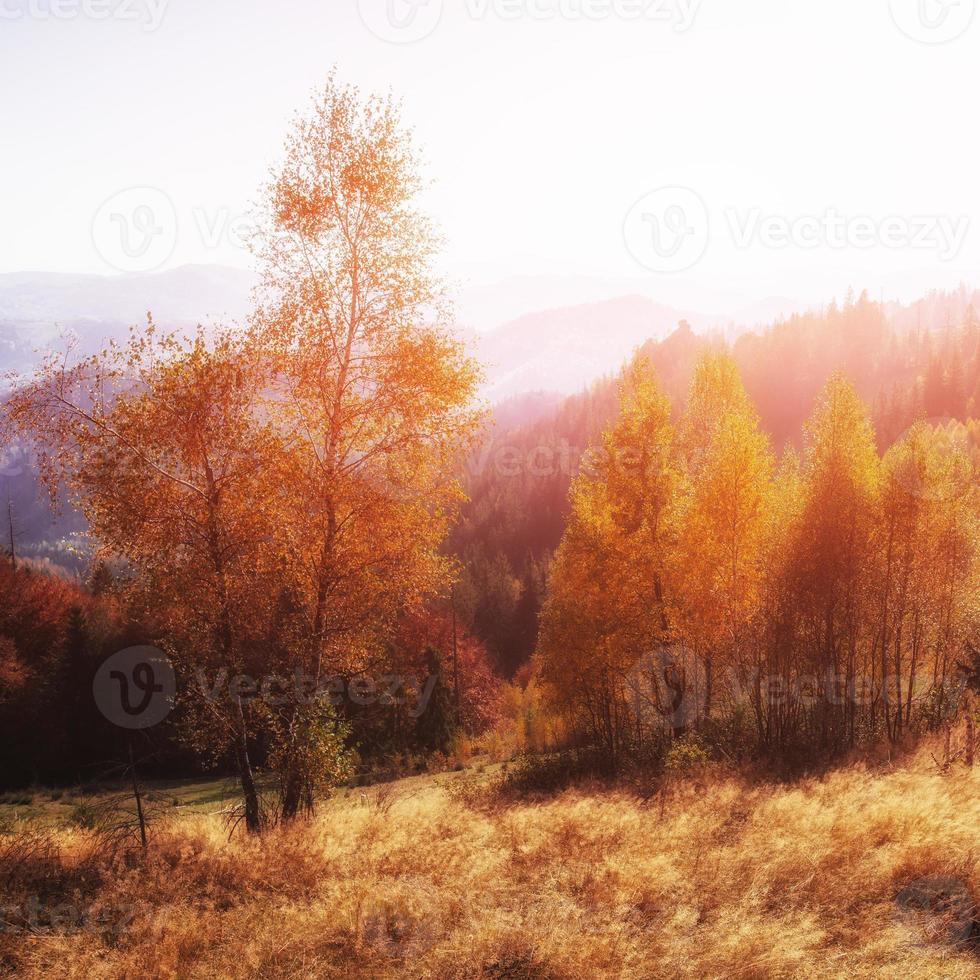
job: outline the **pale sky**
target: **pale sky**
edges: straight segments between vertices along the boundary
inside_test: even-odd
[[[480,284],[514,276],[572,276],[636,282],[666,302],[698,308],[779,294],[810,302],[840,294],[850,285],[905,300],[928,288],[980,282],[980,142],[973,104],[980,89],[980,20],[971,0],[820,0],[262,0],[0,0],[0,271],[38,270],[111,273],[202,262],[249,264],[232,231],[278,152],[290,117],[334,64],[343,79],[401,95],[434,183],[424,202],[448,237],[443,269],[463,283]],[[174,223],[174,236],[128,265],[106,257],[106,237],[120,234],[119,215],[135,216],[146,192],[114,197],[131,187],[151,189],[151,230]]]

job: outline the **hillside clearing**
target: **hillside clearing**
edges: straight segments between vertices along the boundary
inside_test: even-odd
[[[460,778],[424,778],[339,796],[314,822],[255,840],[233,836],[221,816],[196,814],[158,824],[145,862],[97,853],[89,832],[60,828],[25,847],[24,835],[1,837],[7,930],[0,938],[3,969],[21,976],[372,976],[570,977],[977,976],[972,913],[961,896],[977,894],[980,878],[975,841],[980,814],[980,776],[963,768],[937,775],[924,751],[901,768],[874,772],[861,764],[786,786],[751,784],[735,777],[715,777],[705,785],[686,784],[645,804],[625,791],[582,785],[553,798],[513,805],[463,801]]]

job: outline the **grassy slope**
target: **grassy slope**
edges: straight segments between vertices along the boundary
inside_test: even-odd
[[[106,798],[106,793],[68,789],[64,790],[31,789],[0,794],[0,830],[15,831],[33,828],[61,828],[69,826],[80,809]],[[174,808],[175,815],[183,816],[211,813],[233,804],[236,797],[236,786],[233,780],[198,779],[194,780],[156,781],[145,787],[160,803]],[[120,786],[119,791],[125,791],[126,787]]]
[[[84,790],[79,788],[55,789],[36,788],[0,793],[0,833],[19,833],[37,830],[65,830],[75,824],[84,809],[108,800],[112,796],[129,796],[129,784],[121,783]],[[195,779],[146,781],[141,786],[158,818],[166,817],[168,823],[194,816],[216,816],[239,802],[241,794],[237,778],[231,777],[216,779],[203,777]],[[402,778],[397,783],[397,795],[402,796],[456,781],[459,775],[456,771]],[[360,801],[377,795],[376,788],[339,788],[324,805],[328,808],[343,807],[349,800]],[[480,766],[480,772],[490,776],[502,769],[498,763]],[[125,806],[128,813],[135,813],[135,807],[126,799]],[[394,791],[381,790],[387,798]]]
[[[705,787],[686,786],[645,805],[626,793],[582,787],[545,802],[489,807],[459,800],[459,777],[413,779],[395,787],[348,791],[326,807],[315,824],[254,840],[229,839],[221,817],[192,814],[158,829],[145,867],[121,861],[110,868],[81,830],[58,830],[29,861],[7,865],[6,905],[39,894],[43,909],[59,899],[85,908],[126,909],[131,922],[111,936],[92,926],[62,934],[0,934],[0,964],[25,976],[427,976],[558,977],[979,976],[980,957],[953,944],[939,916],[901,912],[894,899],[910,882],[937,875],[954,877],[980,895],[976,829],[980,823],[980,773],[959,769],[941,777],[924,754],[901,768],[873,774],[860,765],[788,787],[749,785],[737,779],[717,778]],[[213,783],[188,789],[215,803]]]

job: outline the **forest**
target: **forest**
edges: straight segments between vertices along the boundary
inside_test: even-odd
[[[30,448],[31,468],[6,495],[6,548],[0,567],[0,800],[11,809],[71,809],[56,832],[0,810],[0,868],[9,881],[0,914],[0,966],[28,976],[51,965],[24,934],[53,936],[78,975],[108,956],[118,973],[258,975],[400,974],[417,966],[461,976],[466,944],[483,956],[482,976],[723,975],[726,945],[698,946],[697,928],[724,925],[750,976],[786,974],[831,945],[863,976],[898,962],[866,939],[901,901],[935,914],[935,887],[920,884],[942,877],[942,913],[972,941],[980,925],[960,901],[974,870],[957,861],[970,828],[953,820],[945,838],[932,813],[972,797],[974,693],[980,692],[980,483],[980,321],[967,288],[897,309],[860,293],[727,339],[680,324],[670,336],[641,345],[620,372],[567,399],[540,392],[489,407],[480,400],[482,369],[456,331],[434,266],[438,235],[419,205],[422,165],[394,98],[364,95],[332,76],[294,126],[266,187],[252,246],[261,279],[248,322],[177,333],[148,320],[96,353],[53,348],[32,374],[12,380],[0,421],[2,444]],[[91,542],[83,567],[24,553],[19,523],[48,512]],[[929,786],[930,821],[913,846],[872,867],[867,833],[887,847],[915,823],[914,786]],[[80,902],[125,912],[126,928],[55,927],[49,909]],[[215,810],[179,821],[181,783],[221,781]],[[928,951],[954,975],[971,975],[963,938]],[[847,876],[855,932],[843,928],[830,893]],[[567,913],[588,943],[561,942],[553,921]],[[456,896],[465,877],[484,897],[462,911]],[[424,834],[442,870],[406,840]],[[847,817],[863,805],[881,807],[860,825]],[[773,936],[796,928],[801,939],[780,945]]]
[[[314,805],[315,790],[360,766],[417,765],[468,740],[598,753],[594,763],[615,769],[621,758],[657,763],[677,733],[689,733],[700,753],[808,758],[938,725],[955,707],[971,666],[974,611],[976,414],[980,413],[980,322],[966,289],[891,311],[863,294],[725,341],[681,324],[669,338],[642,346],[620,374],[565,400],[525,395],[487,410],[478,403],[479,366],[449,328],[431,266],[435,234],[415,205],[419,168],[392,99],[369,99],[333,80],[286,144],[283,164],[270,183],[254,247],[263,281],[247,329],[215,328],[180,337],[148,323],[94,355],[58,349],[5,402],[6,443],[32,447],[33,475],[60,513],[81,521],[95,544],[81,579],[49,574],[51,564],[17,557],[17,511],[9,500],[2,676],[6,784],[96,777],[98,760],[125,758],[129,737],[101,719],[84,692],[109,653],[141,642],[165,649],[179,677],[173,717],[138,746],[151,774],[237,770],[252,830],[262,824],[252,766],[276,771],[283,815]],[[217,676],[274,678],[281,696],[199,697]],[[665,699],[693,700],[691,717],[671,731]],[[342,696],[303,698],[293,675],[314,686],[335,682]],[[350,697],[350,683],[369,686],[375,696]],[[16,734],[38,727],[46,736],[26,743]]]

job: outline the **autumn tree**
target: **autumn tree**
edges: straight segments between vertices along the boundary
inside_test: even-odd
[[[633,739],[642,736],[642,720],[628,705],[629,677],[646,654],[672,640],[673,623],[667,579],[674,539],[677,474],[669,403],[657,384],[648,363],[638,354],[625,370],[620,382],[621,411],[572,488],[572,514],[551,570],[543,613],[540,647],[543,678],[552,686],[613,767]]]
[[[64,485],[83,514],[103,556],[125,561],[132,572],[130,601],[165,624],[170,649],[191,675],[197,670],[260,674],[269,669],[254,641],[267,633],[278,577],[275,528],[283,499],[277,435],[256,413],[256,400],[264,385],[256,360],[233,333],[200,334],[190,340],[158,335],[151,321],[145,331],[134,331],[128,343],[73,363],[68,356],[50,356],[31,381],[16,390],[8,405],[10,423],[38,446],[41,471],[53,495]],[[249,753],[249,710],[240,700],[215,698],[202,705],[195,739],[214,749],[231,748],[238,766],[248,829],[259,830],[261,814]]]
[[[278,530],[288,559],[293,602],[290,661],[317,681],[326,672],[355,673],[404,607],[416,606],[447,585],[448,565],[439,548],[461,496],[452,468],[478,419],[473,407],[478,370],[444,326],[440,285],[431,269],[438,239],[416,205],[421,182],[417,155],[392,98],[365,97],[331,77],[287,138],[283,160],[268,185],[264,218],[254,243],[262,274],[263,294],[253,328],[275,381],[268,412],[288,443],[288,475],[282,490],[290,498]],[[284,709],[297,749],[282,790],[283,815],[289,819],[311,798],[311,774],[304,769],[298,748],[310,723],[309,708],[295,704]]]
[[[968,651],[977,626],[978,542],[975,449],[969,425],[915,426],[881,461],[866,408],[851,385],[839,374],[828,382],[807,425],[803,457],[787,448],[778,467],[730,358],[709,350],[695,368],[687,409],[672,437],[668,407],[637,359],[623,377],[621,412],[573,488],[571,517],[549,577],[539,650],[542,677],[579,731],[610,760],[637,749],[656,731],[630,705],[640,643],[681,646],[692,651],[708,682],[701,715],[687,711],[670,726],[676,736],[715,705],[717,724],[700,728],[728,741],[726,751],[741,752],[752,732],[738,720],[755,718],[755,749],[792,758],[799,752],[836,752],[885,732],[894,740],[911,728],[938,725],[956,706],[956,660]],[[685,693],[658,664],[659,681],[677,695]],[[653,706],[666,717],[658,686],[653,685]]]
[[[489,652],[481,642],[445,609],[430,608],[424,612],[405,616],[398,628],[391,661],[397,672],[417,675],[428,681],[425,672],[430,650],[435,650],[442,665],[446,684],[451,693],[454,721],[460,730],[470,736],[480,735],[492,727],[499,717],[501,690],[501,681],[493,667]]]
[[[933,698],[941,712],[950,708],[948,684],[975,622],[977,486],[962,426],[934,427],[919,422],[884,457],[875,573],[878,625],[874,674],[880,683],[881,697],[877,702],[887,736],[897,740],[913,722],[913,705],[925,698]]]
[[[867,411],[851,385],[839,374],[829,381],[806,428],[806,440],[802,476],[803,505],[796,521],[784,531],[791,539],[785,580],[782,584],[779,639],[794,651],[790,675],[780,677],[780,704],[785,724],[796,705],[802,678],[819,692],[806,722],[814,738],[826,749],[854,743],[857,712],[854,685],[861,673],[870,626],[868,614],[873,552],[873,532],[879,492],[879,460]]]
[[[747,397],[734,361],[725,353],[707,352],[696,366],[687,407],[681,426],[686,478],[676,568],[678,598],[685,639],[704,660],[708,676],[707,708],[710,712],[713,697],[725,695],[722,672],[745,668],[747,634],[759,612],[766,566],[774,462],[767,438],[760,430],[758,418]]]

